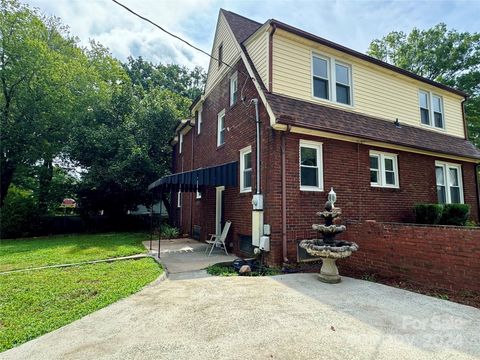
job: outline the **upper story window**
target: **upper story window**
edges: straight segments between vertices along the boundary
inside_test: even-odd
[[[421,123],[424,125],[431,126],[437,128],[444,129],[444,126],[443,98],[439,96],[426,91],[420,90],[419,93],[419,103]]]
[[[183,135],[181,132],[179,135],[179,154],[183,153],[182,152],[183,144]]]
[[[220,67],[222,65],[223,61],[223,43],[219,45],[218,50],[218,58],[217,56],[218,62],[218,66]]]
[[[199,134],[201,133],[202,119],[202,108],[201,106],[197,112],[197,134]]]
[[[251,145],[239,151],[240,153],[240,192],[251,192],[252,188],[252,156]]]
[[[180,189],[177,194],[177,207],[180,208],[181,208],[182,204],[182,193]]]
[[[234,105],[237,101],[238,87],[238,75],[236,71],[230,78],[230,106]]]
[[[225,110],[223,110],[218,114],[217,121],[217,148],[225,143]]]
[[[329,92],[329,63],[328,59],[322,58],[317,56],[313,56],[313,90],[314,96],[319,98],[326,99],[330,99]]]
[[[436,182],[438,203],[442,204],[457,203],[464,203],[461,173],[461,165],[436,161],[435,166]]]
[[[323,191],[323,171],[322,148],[322,144],[317,142],[301,140],[299,149],[300,165],[300,189],[308,191]]]
[[[370,151],[370,181],[372,187],[385,187],[398,188],[399,186],[398,166],[397,155],[395,154],[386,153],[374,151]]]
[[[312,58],[313,97],[348,105],[352,105],[352,89],[351,68],[349,65],[341,63],[334,59],[314,54]]]
[[[336,84],[336,100],[337,102],[350,105],[351,104],[350,95],[351,92],[350,69],[349,67],[338,63],[335,64]]]

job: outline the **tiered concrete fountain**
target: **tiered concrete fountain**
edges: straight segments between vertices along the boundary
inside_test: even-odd
[[[316,214],[325,220],[325,224],[315,224],[311,226],[318,234],[322,234],[322,238],[303,240],[300,243],[300,247],[304,248],[309,254],[315,257],[320,257],[322,260],[322,266],[319,275],[319,280],[328,283],[337,283],[341,281],[336,263],[336,259],[347,258],[360,247],[355,243],[339,240],[335,240],[336,235],[345,231],[346,227],[343,225],[335,225],[334,222],[341,214],[341,208],[334,208],[331,201],[326,201],[325,210]]]

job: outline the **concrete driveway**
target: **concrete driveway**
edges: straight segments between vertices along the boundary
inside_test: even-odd
[[[480,355],[480,311],[473,308],[369,282],[347,278],[340,284],[330,285],[319,282],[314,274],[296,274],[271,277],[208,277],[184,280],[167,280],[150,285],[138,293],[55,331],[0,355],[0,359],[196,359],[457,359],[478,359]]]

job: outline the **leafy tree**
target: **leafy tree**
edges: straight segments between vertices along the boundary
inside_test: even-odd
[[[413,29],[408,35],[403,32],[391,32],[381,39],[377,39],[372,41],[367,52],[371,56],[390,63],[427,78],[462,90],[468,93],[470,97],[465,104],[466,117],[470,139],[480,148],[480,33],[457,32],[456,30],[448,30],[445,24],[441,23],[427,30]]]
[[[196,66],[193,70],[174,64],[169,64],[165,65],[161,64],[155,65],[153,63],[146,61],[141,57],[135,58],[129,57],[127,62],[124,66],[134,85],[139,85],[143,90],[148,91],[154,88],[166,89],[189,99],[193,101],[198,96],[202,93],[203,88],[206,78],[206,74],[202,68]]]
[[[0,80],[2,88],[0,99],[1,151],[0,155],[1,175],[1,205],[17,169],[23,166],[42,165],[41,170],[38,174],[39,188],[39,210],[45,212],[47,208],[48,188],[53,176],[53,160],[63,149],[72,126],[77,116],[85,110],[82,106],[82,99],[88,98],[87,93],[92,92],[87,65],[87,59],[80,48],[76,47],[76,39],[70,36],[65,28],[57,18],[47,18],[15,0],[1,0],[0,25],[1,44],[0,49]]]

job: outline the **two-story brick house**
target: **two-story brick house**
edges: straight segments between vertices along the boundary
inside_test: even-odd
[[[310,233],[311,224],[318,220],[315,214],[323,205],[332,186],[338,197],[336,205],[342,208],[344,221],[357,222],[368,220],[406,222],[413,220],[413,205],[419,203],[466,203],[471,205],[471,218],[478,222],[478,201],[476,167],[480,160],[480,152],[467,139],[463,108],[467,94],[424,78],[275,20],[261,24],[225,10],[220,10],[204,94],[192,106],[192,119],[181,122],[172,144],[174,148],[174,175],[151,184],[152,189],[171,192],[176,206],[175,221],[183,231],[205,240],[209,233],[219,232],[225,220],[232,220],[229,244],[235,253],[246,254],[252,252],[252,242],[257,245],[261,234],[269,235],[269,261],[298,261],[297,241]],[[256,108],[252,99],[258,99],[260,155],[260,186],[256,186],[257,172]],[[263,211],[252,211],[252,196],[260,191],[263,198]],[[261,225],[270,224],[270,232]]]

